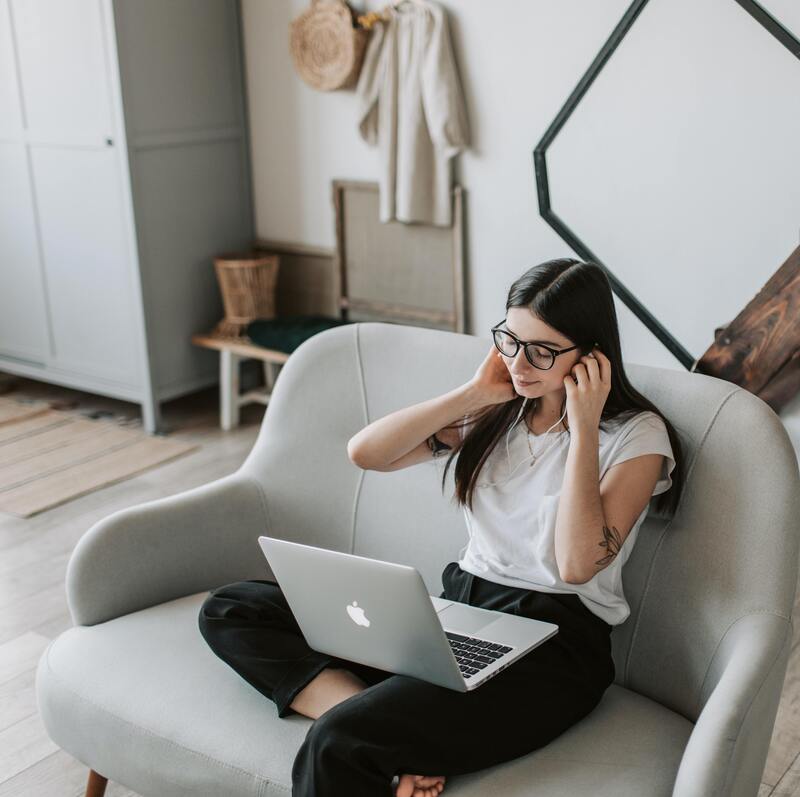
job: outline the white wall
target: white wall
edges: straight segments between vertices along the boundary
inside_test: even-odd
[[[731,321],[800,242],[800,63],[732,0],[651,0],[548,151],[551,198],[555,211],[695,358],[713,341],[713,329]],[[455,173],[467,192],[467,332],[489,337],[489,327],[502,316],[507,288],[526,268],[549,258],[575,255],[539,216],[531,152],[628,7],[628,0],[497,0],[441,0],[448,13],[473,135],[472,147],[458,158]],[[310,0],[242,0],[251,128],[257,233],[260,237],[331,247],[335,243],[330,184],[333,178],[378,180],[378,155],[358,137],[354,92],[316,92],[294,73],[288,46],[288,23],[310,5]],[[621,302],[617,301],[625,360],[678,369],[683,367]],[[800,5],[794,0],[765,0],[761,4],[800,37]],[[800,397],[782,412],[783,420],[800,449]],[[359,11],[381,9],[386,3],[353,1]]]

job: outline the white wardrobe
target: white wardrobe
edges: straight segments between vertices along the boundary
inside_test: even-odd
[[[216,354],[191,345],[191,334],[209,330],[224,315],[212,263],[215,254],[250,248],[254,236],[238,0],[0,0],[0,370],[142,404],[144,426],[150,433],[165,431],[159,415],[160,402],[218,383]]]

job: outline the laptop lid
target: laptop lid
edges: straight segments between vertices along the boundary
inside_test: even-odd
[[[455,688],[463,688],[463,680],[454,659],[441,653],[449,651],[449,644],[423,580],[416,568],[260,535],[258,540],[309,646],[318,651],[392,672],[408,673],[425,680]]]

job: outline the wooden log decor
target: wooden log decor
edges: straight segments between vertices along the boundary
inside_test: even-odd
[[[715,331],[715,341],[690,370],[724,379],[740,385],[761,398],[777,413],[800,391],[800,246],[790,254],[786,261],[731,323]]]

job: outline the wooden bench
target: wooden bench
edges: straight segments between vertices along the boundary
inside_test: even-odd
[[[310,337],[333,327],[352,322],[346,319],[311,314],[287,316],[253,321],[247,327],[244,337],[232,338],[209,333],[193,335],[191,340],[196,345],[220,351],[220,398],[221,428],[226,431],[235,428],[239,425],[239,408],[245,404],[257,402],[267,405],[274,387],[279,368],[287,361],[293,351]],[[241,361],[249,358],[261,360],[264,364],[265,390],[252,390],[240,395],[239,365]]]
[[[223,338],[207,334],[195,334],[191,339],[193,344],[220,351],[220,425],[223,430],[230,430],[239,426],[240,406],[256,402],[268,405],[280,366],[288,360],[290,354],[280,351],[263,347],[243,339]],[[240,395],[240,363],[247,359],[258,359],[264,363],[265,390],[254,389]]]

